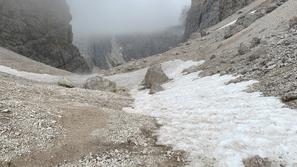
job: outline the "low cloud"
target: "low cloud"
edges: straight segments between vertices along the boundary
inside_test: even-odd
[[[190,5],[190,0],[67,0],[70,7],[73,18],[72,22],[74,33],[99,34],[120,34],[136,32],[148,32],[161,30],[165,28],[182,24],[181,15],[183,11]]]

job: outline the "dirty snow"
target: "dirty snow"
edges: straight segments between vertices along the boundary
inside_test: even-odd
[[[68,78],[70,80],[74,83],[78,85],[80,85],[84,83],[86,79],[93,76],[97,76],[98,74],[80,75],[75,74],[67,76],[60,76],[45,74],[40,74],[23,71],[19,71],[15,69],[5,66],[0,65],[0,72],[4,73],[18,77],[34,81],[48,83],[56,83],[61,79],[64,77]]]
[[[174,61],[163,64],[163,69],[173,80],[168,83],[163,85],[166,90],[153,95],[149,95],[147,90],[141,91],[137,89],[135,83],[131,92],[132,96],[135,98],[134,107],[124,109],[129,112],[146,114],[155,117],[163,125],[158,132],[159,139],[159,143],[171,145],[176,149],[186,150],[189,154],[190,166],[197,167],[201,166],[238,167],[243,166],[242,159],[253,155],[259,155],[263,157],[268,157],[277,161],[284,161],[288,162],[288,166],[295,166],[297,162],[297,111],[287,108],[275,97],[263,97],[259,92],[251,93],[246,93],[245,90],[256,81],[243,82],[235,84],[225,85],[225,83],[235,78],[231,76],[221,76],[217,75],[199,78],[197,73],[186,75],[181,74],[182,69],[186,68],[196,63],[189,61],[185,62],[179,61]],[[126,73],[116,77],[123,78],[128,76],[134,80],[142,81],[144,73],[143,72]]]

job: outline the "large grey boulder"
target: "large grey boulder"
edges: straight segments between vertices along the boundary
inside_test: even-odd
[[[65,0],[0,0],[0,46],[4,47],[25,56],[35,60],[52,66],[74,72],[89,72],[90,70],[86,62],[77,49],[72,43],[73,39],[72,29],[70,22],[72,18]]]
[[[169,79],[168,77],[164,72],[161,66],[161,64],[155,64],[157,65],[152,65],[147,71],[146,76],[145,74],[144,86],[145,84],[146,88],[150,88],[154,85],[160,85],[168,81],[169,81]]]
[[[87,89],[96,90],[105,91],[116,92],[117,90],[116,85],[117,84],[113,82],[102,77],[98,76],[93,76],[95,77],[91,77],[87,79],[84,85],[84,88]]]
[[[155,64],[157,65],[153,65],[148,69],[143,83],[146,88],[151,89],[150,94],[154,94],[155,93],[163,90],[162,86],[161,85],[169,80],[168,76],[165,74],[162,68],[161,64]]]

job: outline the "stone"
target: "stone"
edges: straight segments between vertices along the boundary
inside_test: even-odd
[[[244,166],[247,167],[270,167],[272,166],[272,162],[270,161],[266,158],[261,158],[261,157],[257,155],[252,157],[251,157],[244,160],[243,161]]]
[[[63,77],[63,78],[58,81],[58,85],[63,87],[70,88],[74,88],[75,87],[73,82],[68,79]]]
[[[257,46],[261,43],[261,39],[257,37],[255,37],[251,40],[250,44],[250,48],[253,48]]]
[[[154,85],[160,85],[168,81],[169,81],[169,79],[168,77],[164,72],[161,66],[161,64],[155,64],[157,65],[152,65],[147,71],[146,76],[145,74],[144,85],[145,87],[150,89]]]
[[[245,27],[241,25],[239,25],[235,24],[230,26],[225,30],[224,35],[224,39],[227,39],[231,37],[244,29]]]
[[[278,7],[278,5],[274,3],[270,3],[266,8],[266,13],[270,13]]]
[[[289,20],[289,27],[292,28],[296,26],[297,26],[297,16],[295,16]]]
[[[216,55],[212,55],[210,58],[210,60],[212,60],[216,58]]]
[[[8,49],[35,60],[52,66],[58,68],[74,72],[84,73],[91,72],[86,62],[79,52],[77,48],[72,44],[73,40],[72,28],[70,24],[72,17],[70,13],[69,8],[65,0],[0,0],[0,46]]]
[[[250,52],[250,50],[248,46],[247,46],[243,43],[241,43],[238,49],[238,53],[239,55],[243,55],[249,52]]]
[[[282,102],[290,102],[296,100],[297,100],[297,94],[295,94],[289,93],[291,94],[286,94],[281,97]]]
[[[17,166],[12,163],[7,161],[2,161],[4,162],[0,161],[0,167],[15,167]]]
[[[84,85],[84,87],[85,89],[96,90],[104,91],[115,92],[117,91],[116,87],[116,83],[113,82],[102,77],[98,76],[93,76],[95,77],[91,77],[87,79]]]

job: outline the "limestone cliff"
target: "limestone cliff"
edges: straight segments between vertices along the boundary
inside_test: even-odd
[[[186,21],[185,38],[185,39],[189,38],[192,33],[198,31],[202,30],[216,24],[225,18],[231,15],[235,12],[252,2],[253,0],[192,0],[192,4],[191,8],[188,13],[188,16]]]
[[[71,16],[65,0],[0,0],[0,45],[25,56],[52,66],[74,72],[88,72],[89,70],[87,64],[77,49],[72,43],[72,29],[70,24]]]

